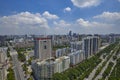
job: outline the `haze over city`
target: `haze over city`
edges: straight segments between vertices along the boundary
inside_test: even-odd
[[[92,34],[96,33],[100,34],[117,33],[117,34],[120,33],[120,0],[34,0],[15,0],[9,1],[11,0],[6,1],[4,0],[0,0],[0,33],[1,35],[12,34],[66,34],[69,30],[73,30],[71,31],[82,34]]]

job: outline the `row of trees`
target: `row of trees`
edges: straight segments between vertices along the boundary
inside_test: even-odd
[[[7,80],[15,80],[15,76],[14,72],[12,68],[12,64],[11,61],[12,59],[10,55],[10,50],[8,46],[7,53],[7,57],[9,58],[10,66],[7,70],[8,74],[7,72]]]
[[[7,80],[15,80],[15,77],[14,72],[11,66],[8,70],[9,73],[7,75]]]
[[[71,46],[67,44],[65,45],[61,45],[53,46],[53,50],[57,50],[58,49],[70,47]]]
[[[7,52],[7,57],[10,57],[10,49],[8,47]]]
[[[114,64],[113,62],[110,62],[107,68],[102,75],[103,76],[102,79],[104,79],[109,75],[112,68]],[[119,49],[119,44],[113,49],[113,53],[118,53]],[[115,56],[112,57],[114,61],[115,60],[118,58]]]
[[[101,55],[105,53],[108,54],[109,54],[111,50],[115,48],[115,46],[119,43],[117,42],[115,43],[114,43],[110,45],[104,49],[102,50],[98,53],[96,55],[100,57]]]
[[[101,72],[102,68],[106,65],[107,61],[104,61],[102,65],[99,67],[98,68],[96,71],[94,76],[93,79],[94,80],[99,73]]]
[[[119,59],[118,57],[117,62],[109,78],[109,80],[120,80],[120,58]],[[120,55],[120,45],[119,48],[116,52],[116,55],[114,55],[120,57],[118,55]]]
[[[114,64],[113,62],[109,62],[107,69],[105,70],[102,76],[104,76],[101,78],[105,79],[109,74]]]
[[[117,63],[111,74],[109,78],[109,80],[120,80],[120,57],[117,61]]]
[[[23,62],[27,60],[26,59],[24,52],[27,50],[24,48],[18,48],[20,49],[16,48],[16,50],[18,53],[18,57],[19,61]]]
[[[29,78],[26,80],[33,80],[31,75],[33,74],[28,70],[28,66],[31,65],[31,61],[32,61],[34,57],[31,57],[27,62],[25,54],[28,53],[26,52],[32,49],[30,48],[16,48],[16,49],[18,53],[18,57],[19,61],[23,62],[23,63],[22,67],[24,72],[25,72],[25,77],[28,77],[29,74]]]
[[[98,58],[104,53],[110,53],[110,51],[114,48],[116,44],[112,44],[110,45],[103,50],[98,53],[94,56],[87,60],[85,60],[76,66],[71,68],[70,68],[62,73],[55,73],[52,78],[54,80],[83,80],[83,79],[88,77],[91,72],[102,60]]]
[[[53,75],[52,79],[55,80],[83,80],[83,79],[88,77],[90,73],[101,61],[102,60],[97,58],[99,57],[94,56],[88,60],[83,61],[81,64],[77,64],[79,65],[72,67],[74,68],[70,68],[62,73],[57,73]]]
[[[105,56],[107,56],[105,61],[102,64],[96,71],[95,75],[94,75],[93,79],[95,79],[96,77],[101,71],[108,61],[111,58],[114,52],[111,53],[111,54],[109,54],[111,52],[111,50],[113,50],[117,44],[117,43],[114,44],[112,44],[101,52],[106,53]],[[104,57],[104,54],[103,57]],[[108,49],[106,50],[106,49]],[[107,51],[108,50],[108,51]]]

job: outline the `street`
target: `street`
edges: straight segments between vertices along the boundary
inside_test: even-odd
[[[16,50],[14,50],[8,43],[10,50],[10,54],[12,58],[13,65],[13,69],[15,74],[15,79],[18,80],[26,80],[24,76],[23,70],[21,66],[19,61],[18,60],[18,54]]]

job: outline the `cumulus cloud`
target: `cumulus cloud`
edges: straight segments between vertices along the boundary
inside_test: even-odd
[[[93,15],[93,20],[91,17],[92,20],[91,21],[87,20],[81,18],[77,19],[75,24],[77,24],[75,25],[81,27],[77,29],[83,29],[80,31],[84,31],[86,33],[119,33],[120,28],[119,24],[120,26],[120,12],[104,12],[98,15],[94,16]]]
[[[98,6],[101,2],[101,0],[71,0],[74,6],[81,8],[94,6]]]
[[[101,14],[93,17],[96,19],[99,19],[103,21],[110,22],[111,23],[120,22],[120,12],[104,12]]]
[[[63,20],[61,20],[57,22],[55,21],[53,24],[56,26],[63,27],[67,27],[71,25],[71,24],[68,23]]]
[[[33,34],[38,33],[36,34],[44,33],[48,28],[49,30],[49,27],[46,19],[42,17],[41,16],[39,13],[33,14],[29,12],[23,12],[19,13],[15,15],[6,16],[0,17],[0,27],[1,25],[0,29],[0,33],[2,34],[6,34],[4,33],[9,34],[27,34],[25,33]]]
[[[115,30],[115,31],[119,31],[117,29],[119,28],[117,28],[113,30],[113,29],[115,26],[115,24],[101,23],[103,22],[91,21],[85,20],[81,18],[77,20],[76,21],[77,26],[81,27],[77,29],[80,29],[78,30],[82,29],[84,32],[85,33],[109,33]]]
[[[76,22],[70,23],[63,20],[61,20],[57,22],[56,21],[52,24],[54,24],[54,28],[52,30],[55,32],[53,33],[60,34],[64,34],[68,32],[70,31],[68,30],[72,30],[73,32],[80,33],[89,33],[87,34],[91,33],[89,34],[98,33],[107,33],[115,31],[117,30],[117,32],[119,32],[117,29],[119,28],[113,29],[115,26],[114,24],[103,23],[101,22],[93,21],[89,21],[82,18],[80,18],[75,21]]]
[[[46,11],[42,14],[45,18],[50,19],[58,19],[59,17],[57,15],[53,14],[51,14],[47,11]]]
[[[94,28],[101,27],[107,27],[108,25],[107,23],[102,23],[94,21],[91,21],[91,22],[87,20],[85,20],[81,18],[76,20],[77,24],[78,24],[83,27],[89,28],[94,27]],[[112,24],[110,24],[109,23],[109,27],[111,25],[112,27]]]
[[[58,20],[60,21],[54,21],[53,23],[54,29],[53,27],[54,33],[58,34],[62,34],[66,33],[70,30],[71,26],[71,24],[63,20]]]
[[[64,12],[70,12],[71,10],[71,8],[70,7],[66,7],[64,10]]]
[[[91,25],[92,24],[88,21],[85,21],[85,20],[81,18],[76,21],[79,25],[86,27],[90,27]]]
[[[68,22],[64,20],[62,20],[55,18],[48,18],[42,14],[38,13],[22,12],[20,13],[19,13],[12,15],[0,17],[0,34],[50,34],[48,33],[55,34],[64,34],[71,30],[77,33],[119,33],[120,27],[120,13],[118,12],[104,12],[98,15],[91,17],[91,19],[90,21],[86,19],[80,18],[72,22]],[[50,13],[48,11],[49,15]],[[55,15],[53,14],[51,14],[51,15]],[[45,11],[44,13],[46,13]]]

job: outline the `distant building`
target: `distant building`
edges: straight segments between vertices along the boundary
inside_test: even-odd
[[[63,56],[64,55],[62,51],[62,49],[57,49],[55,54],[55,58],[56,56],[57,58]]]
[[[62,49],[57,49],[55,55],[56,58],[60,57],[65,56],[70,52],[70,49],[68,48],[60,48]]]
[[[72,52],[79,50],[82,50],[82,46],[83,42],[81,41],[77,41],[73,42],[70,42],[71,53]]]
[[[70,29],[69,34],[69,36],[72,36],[72,31]]]
[[[1,36],[0,34],[0,46],[6,46],[6,36]]]
[[[35,44],[34,43],[35,47],[34,52],[36,58],[42,60],[47,59],[51,57],[51,50],[52,52],[51,45],[51,39],[49,38],[35,38],[34,42]]]
[[[109,43],[114,43],[116,40],[115,36],[109,36]]]

